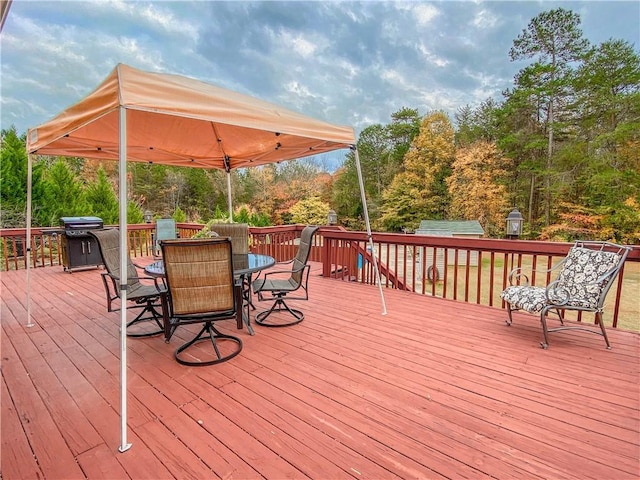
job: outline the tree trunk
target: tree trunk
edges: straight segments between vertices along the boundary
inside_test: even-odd
[[[551,183],[550,181],[553,150],[554,132],[553,124],[554,120],[553,101],[553,96],[552,96],[549,103],[548,128],[548,147],[546,167],[545,178],[545,226],[550,226],[550,212],[551,192],[550,187]]]
[[[531,176],[530,189],[528,207],[528,223],[530,227],[531,227],[533,219],[534,203],[535,181],[535,174],[532,173]]]

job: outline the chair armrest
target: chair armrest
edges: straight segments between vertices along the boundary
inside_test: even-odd
[[[273,271],[272,269],[278,267],[276,266],[281,266],[291,264],[296,259],[294,258],[285,261],[277,262],[267,270],[265,271],[258,271],[254,278],[254,280],[260,279],[259,278],[263,275],[265,275],[265,279],[266,279],[266,275],[269,274],[274,273],[272,274],[281,273],[290,273],[291,271],[292,270],[278,271]]]
[[[516,285],[531,286],[529,276],[523,273],[523,267],[516,267],[510,272],[509,277],[509,285]],[[543,274],[547,274],[556,270],[563,265],[566,259],[566,258],[547,269],[539,269],[531,270],[531,274],[536,273]],[[522,282],[524,278],[524,284]]]
[[[306,268],[310,265],[306,264],[301,267],[296,269],[278,270],[271,270],[267,272],[264,273],[264,277],[265,281],[269,276],[271,276],[279,274],[287,274],[289,275],[303,271]]]
[[[521,285],[528,286],[530,285],[530,281],[528,276],[522,272],[522,267],[517,267],[510,272],[508,279],[510,285]],[[524,284],[523,282],[524,279]]]
[[[131,276],[133,277],[128,277],[128,281],[135,280],[152,280],[155,287],[158,292],[161,292],[165,290],[165,288],[160,286],[158,282],[158,278],[149,276]],[[108,272],[103,272],[100,274],[104,277],[109,277],[112,281],[115,289],[117,289],[117,283],[120,279],[120,277],[114,275]]]
[[[296,269],[279,270],[269,271],[264,274],[262,280],[262,286],[263,288],[270,276],[278,275],[282,275],[280,279],[285,280],[290,277],[294,274],[300,272],[304,272],[305,269],[310,269],[310,264],[306,264],[301,267]],[[258,294],[262,291],[262,287],[257,289],[253,287],[253,292]],[[252,283],[252,287],[258,279],[257,277]]]
[[[296,259],[294,258],[284,261],[276,262],[275,266],[276,265],[285,265],[293,263],[293,261]]]
[[[545,292],[545,296],[548,304],[562,306],[567,304],[571,298],[571,294],[566,286],[558,280],[555,280],[547,285]]]

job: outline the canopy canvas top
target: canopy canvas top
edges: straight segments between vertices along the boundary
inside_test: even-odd
[[[145,72],[120,63],[92,93],[51,120],[28,131],[27,152],[41,155],[70,156],[99,159],[118,160],[120,140],[119,129],[119,107],[127,110],[127,161],[149,162],[177,166],[225,169],[241,168],[314,155],[355,145],[355,134],[352,127],[338,126],[314,119],[261,100],[183,76]]]

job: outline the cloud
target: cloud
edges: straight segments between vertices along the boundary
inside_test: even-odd
[[[212,1],[95,1],[13,3],[1,37],[1,128],[14,124],[21,132],[47,120],[94,89],[120,61],[145,70],[181,74],[270,101],[329,122],[353,126],[358,131],[374,123],[389,123],[392,114],[404,107],[417,108],[421,114],[441,108],[451,116],[465,104],[476,105],[490,97],[500,100],[502,91],[512,85],[514,76],[524,64],[510,61],[507,55],[513,41],[537,13],[562,6],[580,13],[585,36],[594,43],[618,37],[638,44],[640,37],[640,2],[569,2],[545,1],[348,2]]]

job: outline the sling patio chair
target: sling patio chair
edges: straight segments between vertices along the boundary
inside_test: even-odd
[[[248,224],[244,223],[215,223],[210,226],[210,231],[215,233],[220,237],[226,237],[231,238],[233,254],[245,254],[249,253],[249,231]]]
[[[157,310],[161,307],[160,300],[160,294],[164,291],[164,287],[151,277],[139,276],[137,268],[128,255],[127,278],[127,301],[132,303],[127,309],[140,310],[136,317],[127,324],[127,336],[134,337],[146,337],[160,334],[164,332],[164,327],[162,323],[162,313]],[[87,231],[96,238],[106,272],[101,273],[107,300],[107,308],[108,312],[119,311],[121,307],[114,307],[114,301],[120,298],[120,237],[119,230],[115,228],[107,228]],[[153,280],[153,284],[140,282],[142,280]]]
[[[302,231],[296,256],[289,261],[276,263],[276,267],[290,264],[291,268],[287,270],[275,270],[266,272],[262,277],[254,280],[252,284],[254,293],[256,293],[259,301],[275,300],[270,309],[258,313],[255,318],[257,324],[270,327],[281,327],[293,325],[301,322],[304,318],[303,312],[290,307],[285,300],[308,300],[308,280],[310,269],[308,261],[312,245],[313,237],[319,228],[318,226],[306,226]],[[273,313],[285,311],[295,317],[290,321],[274,320]],[[270,317],[270,322],[266,321]]]
[[[235,255],[240,254],[249,254],[249,225],[245,223],[213,223],[210,227],[209,236],[227,237],[231,239],[233,252]],[[247,310],[251,309],[255,310],[251,295],[251,274],[241,276],[243,296]]]
[[[536,270],[535,273],[542,273],[545,278],[551,278],[551,272],[557,273],[557,278],[549,283],[546,287],[530,285],[528,276],[524,274],[521,266],[510,272],[509,281],[510,285],[500,295],[506,303],[508,316],[507,325],[511,325],[513,321],[512,311],[523,310],[540,316],[544,338],[540,345],[546,350],[549,344],[548,333],[557,331],[573,329],[582,330],[602,335],[608,348],[611,348],[603,320],[603,311],[606,295],[624,264],[625,260],[631,248],[607,242],[591,241],[576,241],[564,259],[548,270]],[[581,322],[568,323],[564,316],[566,310],[595,313],[595,323],[599,325],[600,331]],[[553,328],[547,328],[547,317],[550,312],[559,316],[560,326]]]
[[[160,243],[163,240],[179,238],[175,219],[169,218],[156,219],[155,228],[153,254],[154,258],[159,258],[161,256]]]
[[[165,341],[169,342],[178,326],[199,323],[203,324],[198,334],[175,351],[175,359],[181,364],[191,366],[205,366],[224,362],[238,355],[242,349],[242,341],[237,337],[222,333],[213,325],[218,321],[236,319],[237,328],[242,328],[243,324],[241,315],[242,293],[234,278],[231,241],[227,238],[212,238],[166,240],[161,243],[167,289],[161,296],[164,316]]]

